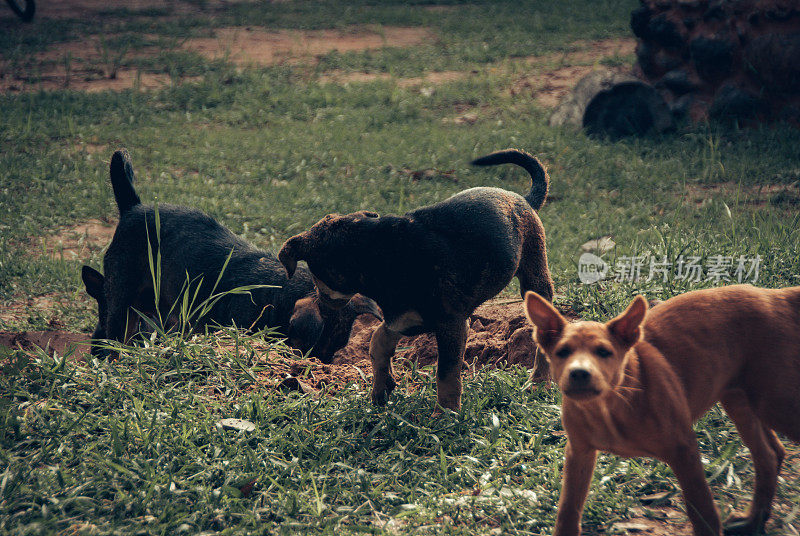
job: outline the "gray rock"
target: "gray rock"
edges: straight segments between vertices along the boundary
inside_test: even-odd
[[[721,39],[702,37],[698,37],[691,41],[690,46],[690,50],[698,75],[702,78],[709,81],[718,81],[728,76],[732,70],[734,48],[731,42],[727,40]]]
[[[642,6],[632,11],[630,25],[634,35],[642,39],[650,39],[649,25],[651,14],[650,9],[646,6]]]
[[[703,16],[704,21],[708,22],[716,20],[723,21],[727,18],[726,0],[717,0],[711,4],[708,9]]]
[[[573,91],[555,110],[550,118],[550,125],[555,126],[571,124],[583,126],[589,134],[615,139],[632,135],[642,135],[651,131],[662,132],[673,126],[672,116],[664,100],[653,87],[628,74],[604,70],[598,70],[591,73],[579,81]]]
[[[795,93],[800,92],[800,32],[785,34],[767,34],[757,37],[746,47],[744,55],[746,60],[755,76],[767,92],[788,93]]]
[[[256,430],[256,425],[249,421],[241,419],[235,418],[226,418],[218,421],[217,426],[223,429],[230,430],[251,432]]]
[[[686,94],[670,102],[669,107],[670,111],[676,120],[681,120],[689,116],[689,112],[691,111],[691,107],[695,99],[691,94]]]
[[[677,53],[668,49],[662,49],[654,56],[654,63],[657,69],[661,72],[667,72],[680,67],[683,63],[681,56]]]
[[[604,236],[599,238],[588,241],[581,245],[581,250],[585,252],[596,252],[599,256],[615,248],[616,244],[610,236]]]
[[[657,52],[656,48],[643,41],[639,41],[635,51],[637,63],[644,74],[650,78],[657,76],[658,72],[658,69],[655,62],[655,56]]]
[[[667,72],[656,85],[656,87],[664,87],[676,95],[682,95],[691,92],[698,88],[698,84],[692,80],[688,72],[684,69],[674,69]]]
[[[763,110],[763,104],[761,100],[758,96],[747,90],[729,83],[723,85],[716,94],[709,110],[709,116],[718,119],[744,119],[751,118]]]
[[[583,126],[583,115],[587,106],[599,91],[607,90],[620,83],[638,81],[633,75],[604,70],[595,70],[579,80],[570,94],[559,104],[551,115],[549,122],[551,126],[559,126],[566,125]]]
[[[652,40],[664,47],[671,48],[681,48],[684,44],[684,38],[677,24],[663,13],[649,20],[648,31]]]

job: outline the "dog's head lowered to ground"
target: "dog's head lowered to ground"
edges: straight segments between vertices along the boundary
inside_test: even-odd
[[[96,300],[98,305],[98,314],[99,320],[93,333],[92,338],[94,340],[106,339],[105,325],[104,320],[106,317],[107,306],[104,291],[105,278],[100,272],[86,265],[82,266],[82,278],[87,294]],[[95,346],[93,345],[92,350],[95,354]]]
[[[341,308],[353,297],[361,283],[356,276],[362,271],[358,265],[362,256],[359,252],[369,251],[371,243],[375,240],[377,230],[384,219],[374,212],[362,211],[345,215],[331,214],[326,216],[306,231],[292,237],[286,241],[277,256],[285,268],[288,276],[292,277],[300,260],[306,261],[314,277],[314,281],[321,301],[326,305],[333,308]]]
[[[362,314],[370,314],[382,322],[383,316],[381,311],[374,301],[361,295],[357,294],[343,307],[339,309],[333,309],[321,303],[317,296],[309,296],[297,301],[290,319],[287,337],[289,345],[300,350],[304,354],[310,351],[324,363],[328,364],[333,362],[334,356],[337,351],[347,345],[353,325],[357,317]]]
[[[547,357],[553,378],[565,396],[577,401],[590,400],[609,392],[623,381],[627,353],[641,338],[641,324],[648,309],[647,301],[641,296],[636,296],[624,312],[607,323],[584,321],[571,324],[546,300],[534,292],[527,292],[525,299],[525,309],[527,317],[535,327],[534,338]]]

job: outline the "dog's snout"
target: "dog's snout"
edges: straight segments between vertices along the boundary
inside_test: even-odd
[[[581,368],[576,368],[570,371],[569,376],[570,382],[575,386],[579,386],[586,385],[590,382],[591,378],[591,373],[587,369]]]

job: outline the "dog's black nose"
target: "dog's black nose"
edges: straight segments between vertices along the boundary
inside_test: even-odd
[[[588,384],[591,378],[591,374],[587,369],[577,368],[570,371],[569,376],[570,381],[573,385],[577,386],[584,385]]]

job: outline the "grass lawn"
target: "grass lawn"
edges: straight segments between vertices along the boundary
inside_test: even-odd
[[[768,287],[800,285],[800,131],[783,125],[744,129],[724,124],[683,125],[667,135],[612,143],[547,125],[549,110],[529,91],[513,91],[524,78],[538,85],[563,66],[632,65],[630,52],[592,60],[577,53],[599,42],[630,37],[628,22],[635,0],[443,2],[353,1],[223,2],[174,0],[155,7],[105,7],[50,19],[43,8],[34,26],[22,26],[0,5],[0,311],[0,330],[92,330],[96,312],[80,281],[80,265],[103,266],[101,247],[73,254],[53,244],[73,225],[95,219],[113,223],[116,211],[108,179],[108,159],[117,146],[131,150],[142,200],[198,206],[259,246],[273,249],[326,214],[366,209],[398,214],[472,186],[489,185],[525,192],[529,178],[515,168],[471,169],[468,161],[494,150],[518,146],[540,157],[550,168],[551,198],[542,210],[558,305],[588,319],[604,319],[621,311],[636,292],[658,299],[725,282],[712,278],[613,278],[635,257],[647,275],[651,259],[674,264],[696,256],[705,268],[717,258],[759,259],[757,284]],[[368,376],[319,399],[278,390],[261,376],[287,350],[277,340],[266,358],[250,337],[220,334],[183,341],[173,338],[129,351],[112,363],[48,357],[44,352],[0,349],[0,534],[374,533],[551,534],[559,488],[564,444],[556,390],[527,384],[527,372],[516,367],[480,371],[466,381],[463,412],[431,421],[435,388],[430,367],[410,369],[388,408],[372,408],[367,399]],[[664,521],[661,534],[688,534],[681,500],[645,506],[639,497],[678,490],[675,479],[663,463],[603,455],[600,460],[584,517],[585,534],[605,534],[627,517]],[[752,464],[732,425],[718,408],[695,427],[722,515],[747,504],[752,488]],[[800,455],[790,456],[769,534],[798,534]],[[608,281],[584,286],[577,276],[582,243],[610,235],[617,246],[602,255],[611,270]],[[277,59],[252,63],[234,54],[240,36],[279,30],[289,36]],[[368,34],[385,46],[296,54],[296,46],[332,34],[356,41]],[[256,423],[253,432],[229,431],[215,423],[233,416]],[[233,35],[218,55],[204,53],[199,45],[214,36]],[[123,83],[128,75],[134,89],[90,91],[101,83]],[[515,283],[504,292],[516,297]]]

